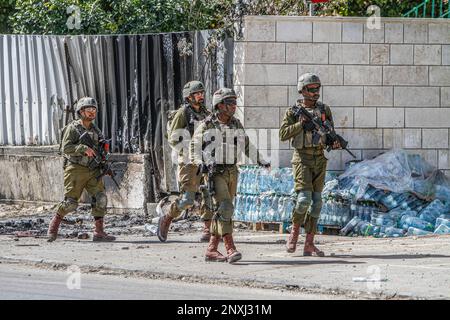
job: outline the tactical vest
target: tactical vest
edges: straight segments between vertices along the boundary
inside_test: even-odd
[[[303,130],[292,139],[292,146],[297,149],[314,148],[324,148],[326,140],[325,136],[323,136],[314,144],[313,137],[313,131],[307,131]],[[301,100],[297,101],[297,105],[301,105],[305,107],[309,112],[323,121],[327,120],[326,119],[326,115],[325,106],[322,102],[316,102],[315,109],[307,108],[303,105]]]
[[[99,145],[99,141],[103,138],[102,132],[94,125],[88,130],[81,124],[81,120],[75,120],[63,129],[61,137],[63,137],[65,130],[75,130],[78,136],[76,145],[78,143],[78,139],[86,130],[93,141],[96,147]],[[76,156],[63,154],[64,157],[68,162],[81,165],[87,167],[93,159],[86,156]]]
[[[217,129],[221,131],[222,137],[222,153],[223,157],[222,161],[222,165],[233,165],[233,166],[237,163],[238,159],[238,138],[236,135],[233,140],[233,147],[230,147],[227,140],[227,129],[239,129],[244,130],[237,119],[233,117],[228,124],[221,123],[218,119],[216,115],[209,115],[205,120],[207,130],[208,129]],[[232,152],[234,156],[233,163],[227,163],[227,152]],[[203,149],[210,143],[210,142],[203,145]],[[213,152],[212,156],[215,156],[215,152]],[[245,149],[240,151],[242,152],[246,150]],[[245,148],[245,144],[243,147]]]

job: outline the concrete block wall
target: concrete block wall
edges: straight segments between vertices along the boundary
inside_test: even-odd
[[[63,188],[63,158],[57,155],[57,146],[22,147],[10,146],[0,146],[0,175],[1,179],[0,188],[0,201],[19,201],[57,203],[64,199]],[[105,186],[108,199],[108,212],[113,213],[129,212],[133,211],[147,213],[149,192],[148,187],[150,183],[149,178],[151,169],[147,155],[115,154],[110,159],[115,162],[113,169],[116,171],[116,178],[121,188],[117,188],[109,177],[104,178]],[[84,191],[79,203],[90,203],[89,195]]]
[[[240,94],[239,103],[245,128],[278,129],[287,107],[293,105],[299,96],[296,88],[298,76],[307,71],[318,73],[322,81],[321,100],[331,106],[337,131],[348,140],[350,149],[361,159],[371,158],[391,148],[404,148],[421,154],[434,165],[450,174],[449,141],[450,113],[450,21],[446,19],[420,19],[382,18],[379,29],[368,29],[365,18],[250,16],[245,19],[244,38],[235,42],[234,77],[235,90]],[[350,156],[344,151],[332,151],[328,155],[328,170],[343,170]],[[288,143],[280,143],[278,151],[281,166],[290,166],[290,159],[293,151]]]

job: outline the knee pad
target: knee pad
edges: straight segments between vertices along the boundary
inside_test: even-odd
[[[308,191],[300,191],[297,196],[296,205],[294,210],[294,214],[295,213],[302,215],[305,214],[309,207],[311,203],[312,197],[312,192]]]
[[[322,206],[322,201],[321,192],[313,192],[312,195],[312,200],[311,209],[309,213],[311,217],[316,218],[316,219],[319,218]]]
[[[105,193],[103,192],[99,192],[92,197],[92,206],[96,208],[96,209],[105,210],[107,206],[107,197]]]
[[[177,206],[180,211],[186,210],[194,205],[195,196],[195,192],[184,192],[182,195],[181,200],[180,198],[177,202]]]
[[[58,206],[57,213],[61,216],[63,216],[76,210],[78,205],[78,201],[76,199],[70,198],[65,198]]]
[[[218,219],[222,221],[231,221],[234,211],[234,206],[232,201],[230,200],[224,200],[220,202],[219,205],[217,212]]]

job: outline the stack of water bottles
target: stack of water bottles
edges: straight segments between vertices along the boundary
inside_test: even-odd
[[[395,193],[381,190],[370,187],[364,195],[385,211],[375,210],[370,212],[370,219],[367,219],[367,215],[356,214],[340,232],[342,235],[353,236],[360,235],[364,236],[385,237],[399,237],[415,235],[416,236],[432,234],[441,234],[450,233],[450,206],[437,199],[431,202],[427,202],[418,198],[414,195],[410,193]]]
[[[238,221],[257,222],[286,222],[290,221],[294,205],[294,182],[291,168],[277,168],[271,169],[255,166],[241,166],[238,182],[237,191],[237,195],[235,199],[235,208],[234,219]]]

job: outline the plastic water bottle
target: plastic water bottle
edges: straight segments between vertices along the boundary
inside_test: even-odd
[[[374,225],[368,222],[364,222],[364,223],[360,225],[360,234],[364,236],[369,236],[374,234]]]
[[[344,207],[343,208],[341,221],[341,225],[344,226],[349,222],[351,218],[350,216],[350,212],[348,204]]]
[[[268,178],[269,174],[267,170],[265,169],[261,169],[258,178],[259,182],[258,184],[259,192],[262,193],[266,192],[270,190],[269,186],[269,182]]]
[[[432,234],[432,232],[422,230],[417,228],[411,227],[409,227],[407,232],[407,236],[419,236]]]
[[[430,214],[430,212],[424,212],[419,215],[419,218],[430,223],[434,224],[438,216],[439,215]]]
[[[443,214],[439,215],[439,218],[441,218],[450,220],[450,214]]]
[[[251,196],[250,195],[246,195],[245,198],[244,208],[243,212],[244,216],[244,220],[242,221],[251,221],[252,218],[250,214],[251,198]]]
[[[350,205],[350,219],[356,216],[357,214],[357,208],[356,203],[352,202]]]
[[[427,231],[432,231],[433,229],[433,225],[417,217],[403,216],[400,221],[400,225],[403,229],[407,230],[410,227],[412,227]]]
[[[392,227],[388,227],[385,229],[385,233],[386,237],[402,237],[404,236],[403,229]]]
[[[278,208],[275,220],[273,221],[278,221],[278,222],[282,220],[283,213],[285,209],[286,203],[286,197],[282,196],[283,197],[279,197],[278,204]]]
[[[419,213],[422,219],[427,221],[431,223],[434,223],[435,219],[443,212],[445,207],[443,203],[438,199],[436,199],[433,201],[421,211]]]
[[[438,218],[436,220],[436,224],[434,225],[438,226],[442,224],[446,225],[446,226],[450,227],[450,219]]]
[[[295,202],[294,201],[291,197],[287,197],[286,203],[284,208],[284,214],[282,218],[283,223],[284,222],[287,222],[291,220],[293,211],[294,209]]]
[[[234,217],[236,220],[240,220],[241,212],[241,208],[242,196],[238,194],[235,198],[234,205]]]
[[[261,205],[260,207],[261,219],[265,219],[270,209],[271,201],[271,199],[269,195],[263,195],[261,198]]]
[[[444,224],[439,225],[436,229],[435,228],[434,234],[450,234],[450,227]]]
[[[364,220],[364,203],[360,203],[357,207],[357,216],[362,220]]]
[[[260,214],[258,202],[259,199],[258,196],[253,196],[253,205],[252,212],[254,217],[253,221],[256,222],[261,221],[260,216]]]
[[[362,221],[358,216],[355,216],[349,221],[345,227],[340,230],[340,234],[343,235],[347,235],[354,230],[355,226]]]
[[[271,215],[269,218],[270,220],[268,221],[277,221],[278,212],[279,206],[279,196],[275,195],[277,196],[274,196],[272,201],[271,208]]]
[[[371,221],[370,220],[371,213],[369,212],[371,212],[371,208],[369,204],[367,203],[364,209],[364,213],[363,220],[367,222]]]

